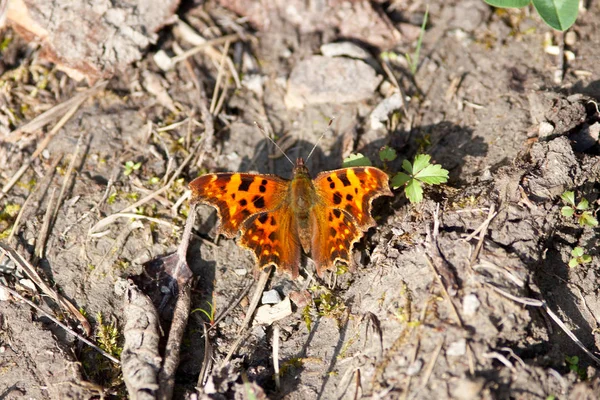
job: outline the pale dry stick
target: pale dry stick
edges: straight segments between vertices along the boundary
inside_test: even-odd
[[[225,99],[227,98],[229,86],[230,86],[229,81],[225,81],[224,86],[221,91],[221,93],[217,102],[217,104],[213,113],[213,115],[218,116],[223,106]]]
[[[222,52],[221,59],[219,65],[217,77],[214,88],[213,92],[213,96],[210,104],[209,111],[214,117],[215,113],[215,109],[219,91],[221,88],[221,82],[223,78],[224,72],[224,68],[225,58],[227,57],[227,53],[230,45],[230,41],[226,41],[224,48]]]
[[[212,349],[210,341],[208,337],[208,330],[206,327],[206,323],[202,323],[203,329],[204,341],[205,345],[202,366],[198,378],[196,388],[198,391],[204,387],[209,372],[212,365],[212,356],[211,358]]]
[[[178,128],[191,120],[189,116],[181,121],[170,124],[163,127],[158,128],[157,126],[156,131],[157,132],[165,132],[173,130]]]
[[[186,51],[181,54],[176,56],[171,59],[171,61],[174,65],[179,62],[185,60],[190,57],[213,46],[236,41],[240,39],[240,36],[237,34],[231,34],[215,39],[209,40]]]
[[[58,320],[53,316],[34,303],[24,297],[14,290],[6,286],[0,282],[0,287],[6,290],[14,296],[18,298],[26,303],[30,306],[46,316],[48,318],[67,332],[91,347],[97,351],[105,357],[116,364],[120,364],[120,361],[108,353],[103,350],[92,342],[87,339],[76,332]]]
[[[57,105],[36,117],[32,120],[24,125],[11,132],[4,141],[12,143],[19,139],[21,134],[24,132],[30,133],[42,128],[60,115],[74,107],[77,108],[88,98],[105,88],[108,83],[107,81],[101,81],[92,87]]]
[[[421,388],[425,388],[430,378],[438,358],[444,344],[444,338],[442,338],[442,340],[438,344],[434,350],[432,359],[429,362],[422,378],[421,383]]]
[[[398,90],[402,99],[402,106],[401,106],[405,116],[409,117],[408,110],[406,107],[404,99],[406,99],[406,97],[404,93],[402,88],[393,73],[393,72],[385,60],[382,60],[381,64],[384,71],[390,80]]]
[[[177,226],[171,222],[165,221],[161,219],[138,214],[130,213],[116,213],[106,218],[109,220],[110,224],[120,218],[125,218],[135,220],[145,220],[173,228],[177,228]],[[103,232],[99,232],[90,234],[91,237],[100,237],[100,234],[103,234]]]
[[[359,395],[359,391],[362,392],[361,375],[360,368],[357,368],[356,371],[356,380],[355,391],[353,399],[356,400],[358,400],[361,396]]]
[[[241,343],[244,338],[243,332],[251,320],[253,316],[269,278],[272,268],[273,267],[269,267],[265,270],[262,270],[254,293],[249,306],[246,316],[241,325],[238,331],[238,338],[231,347],[225,358],[221,364],[220,368],[225,367]]]
[[[177,299],[173,315],[173,320],[170,328],[162,367],[159,373],[159,387],[157,399],[172,399],[175,378],[175,373],[180,361],[180,355],[181,341],[187,325],[187,318],[191,309],[191,286],[189,281],[178,291]]]
[[[407,399],[412,381],[412,376],[408,375],[405,382],[404,391],[400,398],[404,400]],[[412,356],[410,359],[410,363],[413,364],[416,362],[417,357],[420,347],[420,339],[418,334],[417,333],[416,343],[413,351]],[[414,327],[410,333],[414,335],[416,331],[415,332]],[[424,321],[424,315],[422,315]]]
[[[487,352],[489,353],[484,353],[481,355],[485,358],[491,359],[495,359],[499,361],[511,370],[515,374],[516,370],[513,363],[508,360],[505,356],[500,353],[496,352]]]
[[[199,34],[190,26],[183,21],[179,20],[177,26],[185,35],[190,43],[194,45],[204,45],[207,40]],[[232,75],[236,84],[237,89],[241,88],[241,83],[239,75],[231,58],[228,56],[226,61]],[[206,54],[210,57],[214,59],[220,59],[221,55],[217,49],[211,46],[204,49]],[[241,40],[245,40],[244,35],[238,33]],[[237,41],[237,39],[232,38],[231,41]]]
[[[475,262],[479,256],[487,231],[489,225],[492,220],[498,214],[495,211],[495,204],[491,204],[488,216],[484,222],[481,227],[477,245],[476,244],[475,251],[472,253],[469,264],[471,267]]]
[[[43,258],[45,253],[46,242],[49,234],[52,217],[53,204],[55,203],[56,188],[54,188],[49,198],[49,199],[41,229],[39,231],[34,252],[33,263],[35,265],[39,263],[39,260]]]
[[[487,228],[490,222],[496,217],[497,213],[498,212],[494,212],[495,206],[493,203],[492,205],[488,210],[488,216],[478,228],[470,234],[461,240],[468,242],[473,239],[479,234],[480,234],[482,230],[487,230]]]
[[[2,199],[26,171],[33,162],[42,152],[47,146],[52,139],[60,130],[75,113],[80,106],[88,97],[83,97],[71,107],[67,113],[66,113],[46,136],[38,146],[34,152],[22,166],[13,176],[9,182],[5,184],[0,193],[0,199]]]
[[[600,359],[587,349],[583,344],[562,321],[547,305],[545,302],[540,300],[515,296],[489,283],[483,282],[488,286],[501,295],[514,301],[525,305],[542,308],[550,317],[571,339],[571,340],[595,362],[600,366]]]
[[[47,295],[66,310],[78,320],[87,335],[92,335],[92,328],[89,323],[77,308],[47,284],[38,274],[34,267],[20,254],[11,247],[0,242],[0,251],[13,261],[41,290],[41,291]]]
[[[63,179],[63,183],[62,183],[58,198],[53,211],[50,223],[53,225],[56,220],[57,216],[65,194],[67,187],[70,183],[76,161],[78,157],[81,146],[82,138],[87,135],[82,134],[78,139],[76,147],[71,157],[67,171]]]
[[[275,378],[276,388],[279,391],[281,388],[280,378],[279,359],[279,339],[280,329],[278,325],[275,325],[273,332],[273,362]]]

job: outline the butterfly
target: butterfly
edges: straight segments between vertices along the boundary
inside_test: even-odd
[[[312,180],[302,158],[298,158],[293,171],[293,178],[289,180],[272,175],[241,173],[218,173],[204,175],[193,180],[189,186],[192,192],[192,202],[209,204],[217,209],[220,221],[219,233],[233,239],[240,231],[239,245],[253,252],[258,270],[272,265],[296,279],[302,250],[312,258],[316,265],[317,274],[322,278],[324,271],[333,269],[338,261],[353,266],[350,254],[352,247],[375,222],[370,214],[372,201],[379,196],[392,196],[386,173],[374,167],[354,167],[322,172]]]

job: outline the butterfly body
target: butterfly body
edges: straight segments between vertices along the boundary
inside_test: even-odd
[[[191,181],[192,201],[206,203],[216,208],[221,221],[220,233],[233,238],[239,230],[241,234],[239,244],[253,252],[258,267],[263,268],[272,265],[297,277],[300,260],[300,248],[314,260],[319,277],[326,270],[333,269],[338,260],[351,266],[352,262],[349,253],[353,244],[361,238],[364,232],[376,223],[370,215],[371,200],[382,195],[392,195],[388,185],[388,177],[384,172],[372,167],[360,167],[340,169],[321,173],[313,181],[303,159],[299,158],[294,169],[292,180],[286,180],[273,175],[230,173],[208,174]]]

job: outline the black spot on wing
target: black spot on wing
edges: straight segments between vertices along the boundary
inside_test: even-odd
[[[265,207],[265,203],[264,198],[263,196],[254,196],[253,200],[252,201],[255,207],[260,209]]]
[[[345,187],[350,186],[351,184],[347,176],[347,174],[345,171],[338,174],[338,177],[344,186]]]
[[[337,205],[341,203],[342,199],[342,197],[340,193],[339,192],[335,192],[333,195],[333,203]]]
[[[245,199],[241,199],[239,202],[240,206],[244,207],[245,206],[247,205],[247,200]]]
[[[270,223],[273,227],[274,226],[276,225],[276,221],[274,217],[272,216],[271,215]]]
[[[352,201],[353,200],[353,196],[351,194],[347,194],[346,196],[346,200],[348,201]]]
[[[332,237],[336,237],[337,233],[337,232],[332,226],[330,229],[330,236]]]
[[[262,185],[259,186],[259,190],[261,193],[265,193],[266,191],[266,186]]]
[[[268,215],[267,214],[263,214],[258,217],[258,221],[262,224],[265,224],[268,218]]]
[[[250,186],[254,180],[254,178],[252,177],[242,176],[240,186],[239,184],[238,190],[241,191],[248,191]]]
[[[276,238],[276,234],[274,231],[269,234],[268,238],[270,241],[274,241]]]
[[[340,218],[341,214],[341,211],[337,209],[335,209],[333,210],[333,214],[334,214],[336,218]]]

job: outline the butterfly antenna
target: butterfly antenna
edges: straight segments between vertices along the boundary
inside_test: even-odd
[[[254,123],[264,136],[275,145],[275,146],[285,157],[291,164],[295,166],[295,163],[291,160],[280,146],[270,137],[268,135],[265,130],[259,123],[255,121]]]
[[[335,118],[336,117],[332,117],[329,121],[327,128],[325,129],[313,147],[306,159],[307,162],[309,158],[310,158],[314,151],[315,150],[327,131],[329,130]]]

